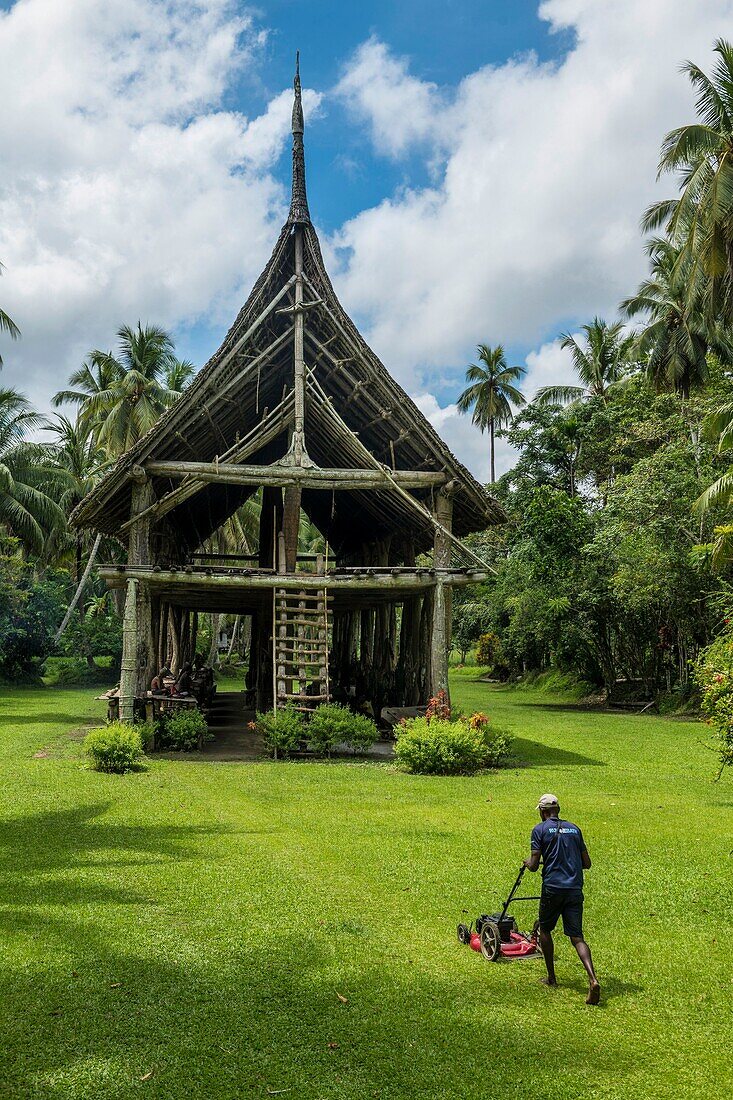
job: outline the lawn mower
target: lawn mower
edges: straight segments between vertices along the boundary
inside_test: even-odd
[[[459,942],[481,952],[486,959],[491,961],[514,960],[524,958],[541,957],[538,922],[536,922],[530,934],[519,932],[515,918],[507,913],[512,901],[539,901],[539,896],[523,897],[515,896],[527,868],[523,865],[500,913],[479,916],[471,925],[459,924],[457,930]]]

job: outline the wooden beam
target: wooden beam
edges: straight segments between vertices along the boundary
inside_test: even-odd
[[[367,591],[405,591],[429,589],[440,583],[459,586],[478,583],[488,579],[488,574],[474,573],[470,575],[449,570],[431,575],[423,571],[394,574],[377,573],[372,576],[361,574],[333,574],[323,575],[303,573],[289,574],[252,574],[248,576],[228,573],[156,569],[142,569],[132,566],[102,565],[98,571],[111,587],[122,587],[130,577],[148,582],[153,589],[161,590],[174,585],[200,589],[220,590],[225,589],[264,589],[281,588],[298,590],[335,591],[344,590]]]
[[[151,461],[144,466],[149,476],[175,478],[195,477],[198,482],[220,482],[241,485],[268,485],[277,486],[300,485],[304,488],[335,489],[389,489],[394,482],[402,488],[425,489],[445,484],[448,475],[440,472],[367,469],[346,469],[269,465],[265,466],[244,464],[177,461]]]

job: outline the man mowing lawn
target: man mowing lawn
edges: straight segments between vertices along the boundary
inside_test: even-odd
[[[586,1003],[590,1005],[598,1005],[600,1000],[600,986],[595,974],[590,950],[583,937],[582,925],[583,909],[583,870],[591,868],[591,861],[579,827],[559,817],[560,808],[557,796],[546,794],[539,799],[538,808],[542,822],[533,828],[531,836],[531,854],[524,862],[529,871],[536,872],[542,859],[542,886],[539,910],[540,943],[547,969],[547,978],[541,981],[552,988],[557,985],[554,964],[554,948],[552,933],[561,915],[564,934],[569,937],[588,975],[590,985]]]

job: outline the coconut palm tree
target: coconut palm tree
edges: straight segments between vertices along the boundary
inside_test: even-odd
[[[490,449],[491,483],[495,483],[495,431],[510,423],[513,418],[512,406],[522,406],[527,400],[514,383],[520,381],[525,372],[521,366],[508,366],[502,344],[493,348],[481,343],[477,348],[479,364],[470,364],[466,371],[466,381],[471,384],[459,395],[457,406],[460,413],[465,414],[472,411],[472,422],[482,432],[489,431]]]
[[[605,402],[612,386],[618,383],[628,371],[633,362],[634,338],[632,334],[624,335],[622,321],[609,324],[597,316],[591,323],[581,327],[585,337],[581,343],[571,334],[561,334],[561,347],[570,351],[576,373],[581,385],[550,386],[539,389],[534,399],[537,404],[569,405],[591,398],[599,398]]]
[[[109,464],[107,455],[97,442],[91,424],[78,418],[74,423],[68,417],[58,414],[43,425],[55,438],[50,447],[53,464],[66,475],[66,485],[57,500],[67,518],[77,505],[95,485]],[[85,533],[79,529],[73,538],[67,524],[63,529],[53,531],[52,545],[47,548],[56,559],[73,551],[75,566],[75,578],[78,584],[82,574],[85,544]]]
[[[47,534],[55,527],[63,525],[65,520],[63,511],[55,499],[66,485],[67,479],[52,462],[48,447],[26,439],[27,432],[41,425],[41,418],[23,395],[12,389],[0,389],[0,528],[19,539],[27,550],[38,553],[42,551]]]
[[[710,76],[690,60],[683,67],[695,91],[698,121],[669,131],[663,142],[658,174],[673,173],[679,178],[680,193],[678,198],[655,203],[647,210],[643,223],[646,230],[662,227],[680,251],[678,265],[687,269],[689,301],[698,303],[709,319],[733,321],[733,45],[720,38],[713,46],[717,59]]]
[[[7,313],[0,309],[0,333],[5,333],[13,339],[18,339],[20,336],[20,330]],[[0,355],[0,368],[3,364],[2,357]],[[2,272],[3,266],[0,262],[0,275]]]
[[[111,457],[116,457],[125,452],[152,427],[162,413],[178,399],[183,386],[193,373],[193,364],[176,359],[172,338],[166,331],[156,326],[142,327],[139,322],[136,329],[124,325],[118,332],[118,354],[96,350],[90,353],[81,369],[70,376],[70,385],[77,388],[57,392],[53,402],[55,406],[70,402],[78,404],[80,418],[93,426],[99,443]]]
[[[680,265],[680,251],[669,239],[654,237],[647,242],[646,250],[650,258],[651,275],[640,284],[636,294],[621,303],[621,310],[630,319],[644,314],[647,323],[637,336],[637,350],[641,359],[645,361],[649,378],[657,390],[672,389],[686,399],[692,390],[705,385],[709,376],[707,356],[709,349],[726,359],[733,355],[733,344],[725,331],[718,326],[709,324],[705,316],[697,306],[689,301],[687,271],[688,265]]]

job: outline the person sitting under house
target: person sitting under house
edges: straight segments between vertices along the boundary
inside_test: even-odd
[[[545,794],[540,799],[537,807],[542,821],[533,828],[531,836],[531,855],[523,862],[530,872],[536,872],[542,859],[542,886],[539,909],[540,945],[547,969],[547,977],[542,983],[552,987],[557,985],[554,964],[554,948],[552,933],[561,915],[564,934],[569,937],[589,977],[589,989],[586,1004],[598,1006],[600,999],[600,985],[595,974],[590,950],[583,936],[583,872],[591,867],[591,860],[579,827],[571,822],[561,819],[558,799],[553,794]]]
[[[151,692],[154,694],[169,694],[169,690],[164,681],[171,676],[170,669],[166,666],[164,666],[151,681]]]
[[[192,691],[192,667],[190,662],[185,662],[181,668],[175,683],[172,694],[177,695],[189,695]]]

